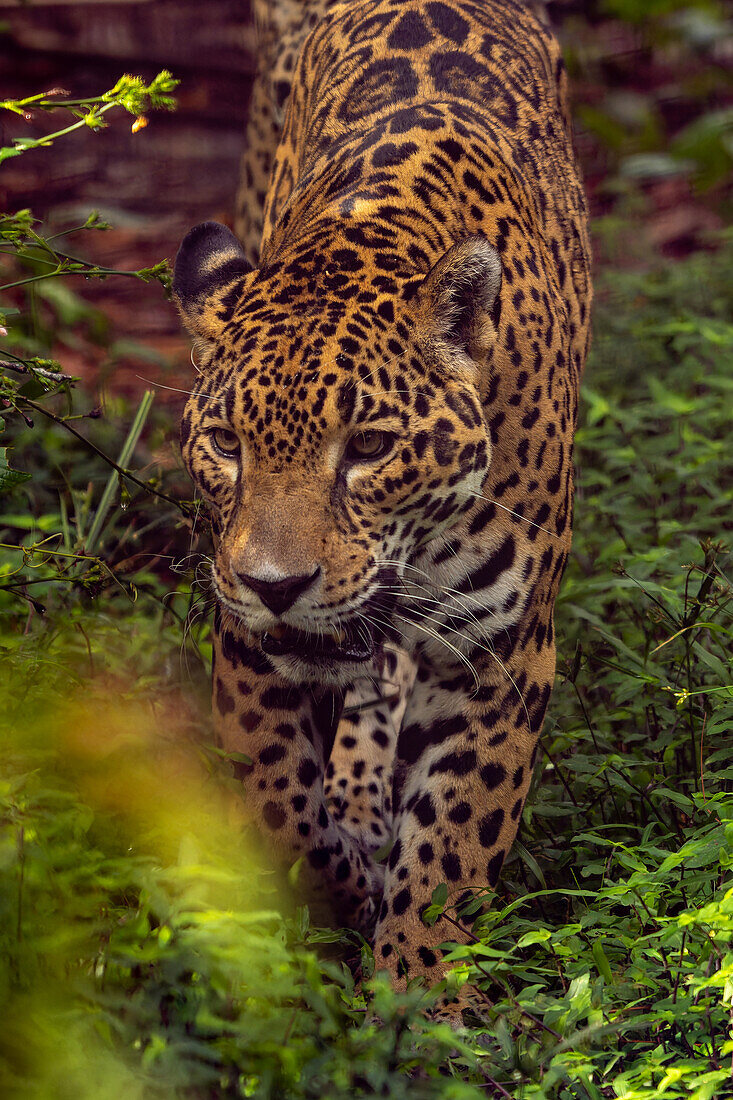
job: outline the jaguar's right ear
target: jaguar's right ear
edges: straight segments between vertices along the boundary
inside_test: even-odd
[[[432,268],[419,289],[417,297],[421,330],[437,357],[452,370],[475,372],[477,363],[483,362],[497,336],[497,318],[502,280],[502,265],[498,251],[484,236],[475,235],[453,245]]]
[[[217,337],[231,316],[242,295],[244,277],[253,270],[238,240],[228,228],[217,222],[210,221],[199,224],[188,232],[181,244],[175,261],[172,287],[174,299],[186,327],[192,336],[211,340]]]

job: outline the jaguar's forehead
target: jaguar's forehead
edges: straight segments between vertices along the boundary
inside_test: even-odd
[[[357,281],[350,281],[337,300],[320,293],[311,280],[304,288],[287,281],[288,268],[251,279],[210,353],[210,376],[216,390],[275,391],[271,401],[304,400],[304,388],[335,387],[348,379],[363,392],[391,391],[404,377],[424,373],[417,346],[414,320],[404,300],[360,286]]]
[[[414,322],[410,312],[395,296],[360,287],[357,281],[351,281],[337,301],[324,294],[313,293],[312,285],[307,286],[304,293],[295,283],[283,287],[280,281],[269,280],[249,286],[222,333],[219,348],[219,354],[255,355],[282,368],[294,363],[302,370],[317,370],[329,363],[344,370],[359,366],[360,357],[384,356],[392,358],[406,352],[413,338]]]
[[[202,378],[194,403],[198,413],[213,417],[224,416],[233,422],[254,423],[259,427],[280,422],[285,415],[306,421],[311,419],[325,430],[334,419],[341,424],[384,417],[406,417],[415,396],[410,388],[415,373],[408,363],[406,368],[379,345],[346,343],[350,351],[341,350],[342,341],[330,342],[317,352],[296,337],[297,350],[291,344],[286,353],[275,348],[272,353],[255,348],[246,356],[230,346],[214,352],[209,369]],[[421,393],[428,396],[436,391],[427,381]]]

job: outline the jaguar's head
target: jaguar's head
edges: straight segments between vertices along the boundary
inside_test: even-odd
[[[257,641],[285,677],[343,684],[364,671],[381,639],[400,624],[400,579],[418,550],[447,529],[475,503],[490,464],[490,444],[477,389],[478,364],[485,360],[493,342],[502,269],[495,249],[482,237],[454,244],[428,274],[401,281],[388,277],[363,251],[339,245],[291,252],[253,271],[235,237],[221,225],[205,222],[186,235],[176,259],[173,292],[184,322],[195,339],[199,373],[181,422],[183,457],[198,489],[211,505],[215,534],[214,584],[219,602]]]

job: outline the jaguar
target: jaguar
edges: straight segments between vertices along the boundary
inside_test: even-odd
[[[491,894],[514,839],[531,779],[555,671],[554,603],[571,542],[573,446],[579,383],[589,342],[591,292],[586,203],[573,149],[563,57],[538,7],[511,0],[290,0],[259,6],[264,59],[254,103],[270,105],[250,128],[238,225],[244,244],[224,225],[205,221],[186,234],[176,258],[172,292],[184,324],[193,338],[199,373],[182,417],[181,450],[193,480],[210,507],[214,532],[213,712],[217,738],[233,759],[248,814],[265,834],[276,861],[297,866],[306,896],[327,896],[335,918],[372,935],[376,962],[398,984],[417,977],[433,984],[448,968],[440,944],[471,935],[462,925],[423,919],[436,889],[445,884],[451,905]]]

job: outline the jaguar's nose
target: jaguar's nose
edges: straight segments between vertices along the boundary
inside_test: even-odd
[[[322,572],[319,565],[310,575],[290,575],[274,581],[259,578],[250,574],[242,573],[237,574],[240,580],[255,592],[266,607],[275,614],[279,615],[285,612],[295,603],[299,596],[311,586]]]

